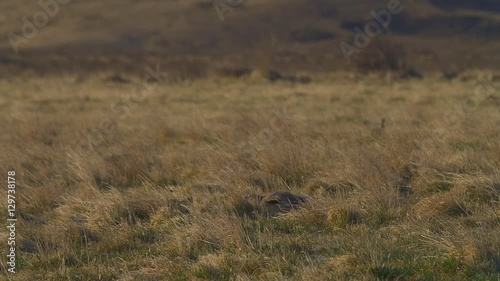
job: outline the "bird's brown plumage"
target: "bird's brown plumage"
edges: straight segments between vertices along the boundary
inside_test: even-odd
[[[306,198],[303,196],[295,195],[289,192],[275,192],[259,198],[259,202],[264,205],[272,205],[277,207],[281,210],[286,211],[298,208],[302,204],[306,202]]]

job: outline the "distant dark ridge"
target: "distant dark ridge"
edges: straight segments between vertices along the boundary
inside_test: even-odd
[[[388,29],[392,32],[398,34],[411,35],[420,34],[442,36],[470,35],[476,37],[496,38],[500,37],[499,29],[500,31],[500,22],[477,16],[460,16],[456,15],[448,16],[435,16],[423,19],[410,19],[401,15],[393,17]],[[350,21],[341,23],[341,27],[348,30],[353,30],[353,28],[358,27],[363,29],[367,22],[368,21]]]
[[[497,12],[500,12],[500,1],[496,0],[430,0],[431,4],[439,8],[446,10],[464,9],[477,10]]]

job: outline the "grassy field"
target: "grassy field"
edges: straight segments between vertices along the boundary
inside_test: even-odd
[[[69,75],[60,77],[0,80],[0,120],[3,130],[0,139],[0,169],[3,179],[8,170],[15,170],[17,183],[18,247],[17,274],[6,276],[14,280],[500,280],[500,105],[498,77],[487,73],[468,72],[451,81],[429,75],[423,80],[409,80],[373,75],[364,76],[348,73],[313,76],[311,83],[272,82],[251,76],[240,79],[215,78],[192,81],[163,81],[140,95],[133,94],[143,79],[100,74],[83,77]],[[251,194],[267,194],[276,191],[287,191],[307,197],[307,203],[297,209],[280,215],[248,199]],[[3,199],[0,204],[3,215],[8,206]],[[0,241],[7,241],[8,232],[2,231]]]
[[[238,4],[221,18],[210,0],[153,0],[61,1],[2,0],[0,6],[0,72],[0,171],[7,200],[9,175],[16,180],[16,274],[8,273],[9,239],[13,232],[2,223],[0,280],[449,280],[500,280],[500,36],[499,0],[453,0],[401,1],[404,11],[391,17],[384,31],[347,59],[341,47],[356,42],[356,28],[363,28],[393,0],[352,0],[224,1]],[[298,208],[280,209],[290,203],[272,199],[273,192],[288,192],[300,197]],[[0,216],[8,218],[9,201],[0,199]]]

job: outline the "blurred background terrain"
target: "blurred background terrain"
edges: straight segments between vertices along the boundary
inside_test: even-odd
[[[220,20],[211,0],[164,1],[156,0],[133,1],[128,0],[90,1],[74,0],[65,5],[61,5],[60,10],[38,34],[20,47],[20,52],[16,55],[10,45],[7,35],[11,31],[20,34],[23,23],[20,19],[25,16],[32,21],[33,14],[40,9],[36,1],[20,0],[5,0],[0,3],[0,33],[4,35],[0,45],[0,75],[4,77],[23,75],[58,75],[62,72],[82,74],[105,70],[125,72],[141,71],[144,67],[137,67],[153,62],[169,66],[169,72],[181,79],[194,79],[216,74],[242,75],[251,70],[289,72],[327,72],[339,70],[350,70],[356,66],[347,62],[338,46],[342,41],[351,43],[354,35],[353,28],[357,26],[362,27],[371,19],[370,10],[378,11],[387,7],[388,0],[358,0],[355,5],[349,0],[300,0],[278,1],[261,0],[245,1]],[[402,48],[410,65],[419,71],[460,71],[471,68],[494,69],[500,65],[500,2],[493,0],[467,1],[427,0],[423,1],[401,1],[405,11],[398,15],[394,15],[389,27],[388,37]]]

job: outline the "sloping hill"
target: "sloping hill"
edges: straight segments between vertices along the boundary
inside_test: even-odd
[[[224,21],[220,19],[210,0],[172,1],[151,0],[147,1],[117,0],[103,2],[75,0],[59,7],[57,13],[49,17],[48,24],[38,29],[33,37],[19,42],[19,54],[14,53],[8,35],[10,31],[22,37],[24,23],[22,17],[33,23],[33,15],[44,10],[34,1],[4,0],[0,5],[0,10],[9,11],[0,17],[0,33],[5,34],[4,39],[0,44],[0,74],[7,75],[26,73],[49,74],[63,71],[78,72],[104,70],[134,72],[140,65],[153,62],[167,63],[182,76],[203,76],[220,67],[237,67],[286,69],[290,71],[330,71],[352,67],[345,59],[339,47],[341,42],[352,42],[355,27],[363,28],[366,23],[373,19],[369,12],[387,8],[388,1],[359,1],[356,5],[346,0],[329,1],[325,0],[258,1],[245,1],[224,14]],[[393,16],[389,26],[390,35],[406,48],[415,67],[424,70],[476,67],[481,68],[496,68],[500,63],[499,52],[500,17],[498,13],[498,3],[494,1],[459,1],[431,0],[427,2],[401,2],[403,13]]]

